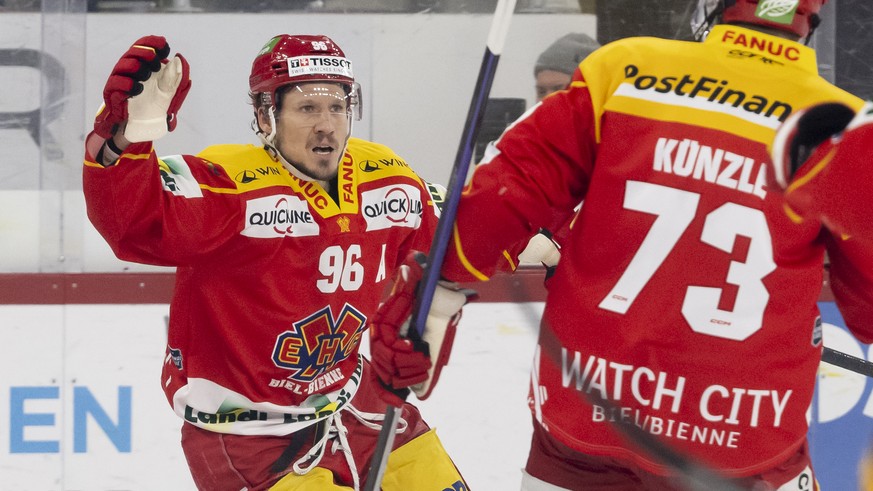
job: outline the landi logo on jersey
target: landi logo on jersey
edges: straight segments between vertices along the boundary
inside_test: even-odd
[[[755,14],[756,17],[773,22],[788,25],[792,24],[799,4],[799,0],[764,0],[759,2]]]
[[[292,324],[294,329],[283,332],[277,338],[272,357],[275,366],[293,371],[292,378],[308,383],[323,374],[327,370],[349,357],[359,343],[367,318],[351,305],[346,304],[335,319],[329,305],[301,320]]]
[[[420,196],[420,190],[415,186],[404,184],[398,184],[391,186],[380,188],[362,193],[362,209],[368,231],[385,229],[393,227],[401,227],[418,228],[421,222],[423,206]]]
[[[297,237],[308,236],[314,236],[319,234],[319,226],[315,221],[311,213],[307,202],[296,196],[286,195],[274,195],[265,197],[248,200],[246,204],[246,223],[241,235],[258,238],[273,238],[289,236]]]

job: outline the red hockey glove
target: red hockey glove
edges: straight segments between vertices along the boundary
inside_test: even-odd
[[[847,199],[851,201],[864,194],[863,189],[854,189],[862,182],[864,187],[868,186],[864,170],[864,157],[858,154],[857,149],[866,146],[862,140],[866,140],[862,133],[873,134],[873,105],[869,104],[857,114],[850,108],[842,104],[826,103],[798,111],[791,115],[779,129],[771,147],[773,166],[772,184],[784,193],[785,211],[796,223],[808,218],[820,221],[835,233],[848,233],[853,226],[847,226],[849,222],[856,223],[858,218],[851,216],[853,207],[839,201]]]
[[[372,366],[381,381],[400,395],[409,386],[421,400],[428,397],[436,383],[443,367],[447,362],[461,308],[466,302],[468,293],[438,285],[426,323],[424,335],[419,337],[417,331],[409,328],[417,288],[421,279],[426,258],[422,253],[412,252],[398,271],[392,293],[380,307],[373,319],[370,329]],[[395,401],[386,398],[386,402],[397,405]],[[437,353],[433,363],[431,353]]]
[[[125,138],[132,142],[153,141],[163,136],[168,132],[175,129],[177,122],[176,115],[190,88],[189,67],[187,62],[181,54],[176,54],[174,58],[162,64],[160,70],[142,83],[144,91],[128,100],[128,119],[124,131]]]
[[[127,139],[133,142],[154,140],[176,127],[176,114],[190,88],[188,63],[179,54],[171,61],[166,60],[171,48],[162,36],[146,36],[136,41],[120,59],[114,67],[104,88],[104,103],[95,119],[94,132],[104,139],[110,138],[123,122],[127,122],[124,134]]]
[[[422,254],[415,256],[411,253],[397,271],[392,292],[377,311],[370,327],[371,364],[381,382],[388,388],[405,396],[404,390],[410,386],[422,382],[427,378],[431,363],[426,347],[421,344],[416,345],[410,340],[400,335],[407,332],[414,303],[416,290],[422,276],[422,267],[416,260],[424,260]],[[399,407],[400,398],[383,398],[387,402]]]
[[[772,144],[771,151],[775,183],[781,189],[787,189],[800,169],[810,158],[819,146],[844,130],[849,123],[855,116],[855,112],[847,106],[839,103],[826,103],[797,111],[790,116],[779,128]]]

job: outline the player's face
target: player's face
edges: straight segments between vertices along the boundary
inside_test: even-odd
[[[567,88],[571,80],[571,76],[561,72],[550,70],[543,70],[536,74],[535,83],[537,102],[541,101],[544,97],[554,92]]]
[[[350,124],[347,99],[345,92],[339,83],[303,83],[284,92],[280,111],[276,116],[277,129],[275,142],[278,149],[287,160],[304,174],[317,180],[326,181],[337,175],[338,167],[350,130]]]

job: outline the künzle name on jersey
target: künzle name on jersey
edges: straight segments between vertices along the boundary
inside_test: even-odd
[[[320,230],[311,213],[308,203],[297,196],[289,195],[274,195],[265,197],[248,200],[246,206],[245,228],[241,231],[242,235],[258,238],[279,238],[289,236],[297,237],[318,235]]]
[[[677,140],[663,137],[658,139],[654,151],[653,170],[708,182],[724,187],[757,196],[762,199],[766,197],[766,163],[757,163],[754,159],[728,151],[701,144],[697,141],[688,139]]]
[[[367,226],[366,230],[378,230],[396,227],[418,228],[420,226],[423,208],[423,204],[421,200],[421,191],[415,186],[404,184],[398,184],[361,193],[361,207]]]

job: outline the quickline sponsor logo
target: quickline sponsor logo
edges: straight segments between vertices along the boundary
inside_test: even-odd
[[[362,193],[362,212],[367,224],[367,230],[378,230],[396,227],[418,228],[420,224],[424,207],[419,189],[411,185],[405,184],[399,184],[392,186],[379,188]]]
[[[246,222],[245,227],[240,233],[248,237],[269,238],[292,236],[309,236],[318,235],[319,227],[310,211],[307,203],[298,196],[288,195],[274,195],[251,199],[246,202]]]
[[[624,70],[627,81],[635,90],[637,96],[643,95],[656,102],[681,103],[684,99],[685,105],[705,109],[710,107],[722,109],[728,113],[737,110],[770,119],[776,124],[786,119],[792,111],[792,106],[786,102],[769,98],[759,94],[748,92],[732,86],[729,80],[701,75],[684,74],[676,75],[649,74],[641,73],[637,65],[627,65]],[[620,89],[618,94],[629,95],[626,90]]]

